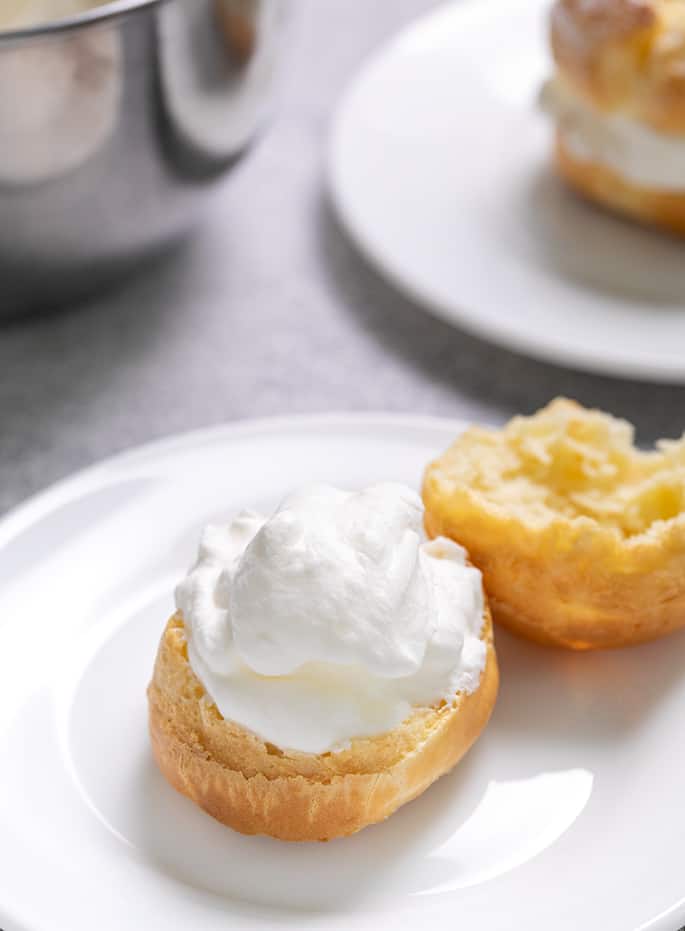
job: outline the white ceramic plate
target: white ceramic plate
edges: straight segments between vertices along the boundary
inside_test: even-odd
[[[371,59],[346,93],[334,124],[329,161],[330,189],[341,220],[362,250],[393,282],[440,317],[515,350],[583,369],[660,381],[685,382],[685,243],[609,215],[571,195],[553,176],[550,166],[551,127],[535,106],[539,86],[550,70],[544,33],[549,0],[471,0],[445,6],[400,34]]]
[[[288,845],[270,839],[241,837],[218,824],[170,788],[155,769],[147,744],[145,691],[159,635],[172,606],[172,588],[193,558],[200,527],[245,506],[271,509],[292,486],[314,479],[352,487],[386,478],[418,485],[425,462],[448,444],[461,426],[447,421],[362,415],[249,423],[180,437],[111,460],[51,489],[0,522],[0,925],[6,931],[96,931],[252,928],[462,928],[483,931],[673,930],[685,921],[682,718],[685,707],[685,636],[617,653],[575,655],[539,648],[497,632],[503,686],[493,718],[483,737],[458,768],[384,824],[329,844]]]

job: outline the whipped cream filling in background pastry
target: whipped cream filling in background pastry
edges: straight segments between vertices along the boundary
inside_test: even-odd
[[[246,511],[225,525],[207,527],[202,536],[197,563],[176,590],[176,603],[185,620],[190,665],[222,715],[281,748],[317,753],[343,748],[354,738],[377,735],[401,725],[415,706],[425,707],[452,700],[457,692],[477,689],[487,653],[480,636],[484,606],[480,571],[466,564],[466,551],[451,541],[439,538],[428,543],[423,530],[423,505],[418,495],[404,485],[385,483],[352,493],[324,485],[311,485],[285,499],[271,519]]]
[[[685,191],[685,137],[658,133],[647,126],[618,113],[601,113],[583,100],[560,77],[553,77],[543,87],[541,93],[541,105],[556,121],[566,146],[576,158],[601,164],[635,185],[661,190]]]

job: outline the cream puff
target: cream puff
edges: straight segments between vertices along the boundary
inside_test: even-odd
[[[557,71],[543,88],[542,103],[556,123],[555,162],[559,173],[572,187],[594,201],[634,218],[685,234],[685,5],[671,0],[556,0],[551,13],[551,44]]]
[[[482,573],[495,621],[532,640],[577,649],[616,647],[651,640],[685,626],[685,441],[660,441],[656,451],[646,452],[634,448],[632,425],[595,410],[587,410],[570,400],[558,399],[531,417],[515,417],[503,429],[469,428],[426,471],[423,489],[428,534],[459,538]]]
[[[326,486],[311,486],[287,498],[270,519],[246,512],[228,524],[205,528],[196,565],[177,589],[177,609],[163,633],[148,694],[150,732],[154,757],[168,782],[219,821],[245,834],[266,834],[290,841],[325,840],[353,833],[392,814],[456,764],[484,729],[495,701],[498,679],[490,616],[479,571],[469,564],[464,549],[449,540],[426,541],[420,497],[404,486],[384,483],[353,493]]]

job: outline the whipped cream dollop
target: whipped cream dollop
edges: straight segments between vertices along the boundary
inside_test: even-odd
[[[487,651],[481,636],[484,604],[480,571],[467,565],[465,550],[444,537],[428,542],[423,532],[423,506],[417,494],[401,484],[384,483],[353,493],[325,485],[310,485],[288,497],[270,518],[244,511],[229,523],[205,528],[196,564],[176,590],[177,609],[184,615],[190,665],[222,715],[281,748],[317,753],[340,749],[356,737],[377,735],[400,725],[412,712],[412,708],[430,706],[478,687]]]
[[[555,119],[565,144],[576,157],[582,160],[597,162],[613,170],[625,179],[635,184],[659,190],[685,191],[685,137],[660,133],[620,113],[604,113],[595,109],[581,98],[560,77],[554,77],[545,83],[541,91],[540,100],[542,108]]]

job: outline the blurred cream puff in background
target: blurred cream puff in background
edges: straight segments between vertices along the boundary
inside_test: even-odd
[[[542,103],[556,124],[555,161],[559,174],[574,188],[592,200],[642,221],[685,235],[685,4],[664,0],[557,0],[551,12],[550,37],[556,72],[542,89]]]

